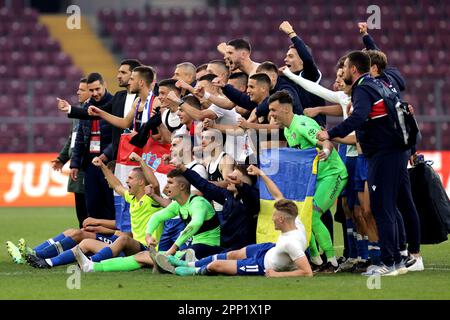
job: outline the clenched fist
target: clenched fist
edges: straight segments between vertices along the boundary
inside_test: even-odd
[[[283,32],[287,35],[289,35],[294,32],[292,25],[287,21],[284,21],[280,24],[279,29],[279,30]]]

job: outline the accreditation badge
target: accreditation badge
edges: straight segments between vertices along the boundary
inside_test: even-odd
[[[93,135],[91,136],[90,145],[90,153],[100,153],[100,135]]]

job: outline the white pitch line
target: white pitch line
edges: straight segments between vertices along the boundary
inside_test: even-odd
[[[0,272],[0,276],[9,276],[22,275],[26,275],[37,274],[36,272],[30,271],[21,272],[23,271],[18,271],[16,272]],[[56,271],[52,271],[53,274],[62,274],[67,272]]]
[[[450,271],[450,268],[438,268],[430,267],[426,267],[425,270],[429,270],[444,271]]]

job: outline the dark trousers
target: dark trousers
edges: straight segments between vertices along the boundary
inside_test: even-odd
[[[321,220],[328,230],[330,234],[332,242],[334,243],[334,227],[333,225],[334,223],[332,214],[330,210],[328,210],[321,215]]]
[[[158,244],[158,251],[165,251],[169,250],[179,236],[181,232],[185,229],[186,225],[181,219],[169,219],[164,222],[164,228],[160,240]],[[177,250],[183,250],[187,247],[185,242]],[[189,241],[189,245],[190,243],[192,241]]]
[[[335,221],[341,223],[342,227],[342,231],[344,246],[344,248],[342,256],[346,258],[350,257],[349,256],[349,247],[347,235],[346,218],[343,207],[342,206],[342,196],[339,196],[337,201],[336,212],[334,218]]]
[[[371,209],[377,225],[381,250],[381,261],[385,264],[389,266],[396,262],[400,262],[399,236],[397,218],[398,220],[397,206],[397,202],[400,186],[402,176],[406,170],[403,159],[404,155],[403,151],[386,154],[377,154],[368,159],[368,184],[370,197]]]
[[[409,151],[403,154],[403,163],[405,169],[401,171],[398,199],[397,205],[404,222],[404,228],[406,235],[405,243],[400,242],[400,250],[406,250],[406,242],[408,245],[408,251],[411,253],[420,253],[420,235],[421,233],[419,216],[413,200],[411,189],[411,185],[408,171],[407,170],[407,165],[409,157]]]
[[[90,162],[85,169],[84,183],[86,204],[89,218],[90,217],[101,219],[115,220],[115,212],[113,190],[109,186],[101,170]]]
[[[397,206],[397,215],[396,213],[398,232],[399,246],[399,250],[402,251],[407,250],[407,242],[405,229],[405,225],[402,214],[398,208]]]
[[[84,193],[74,193],[75,200],[75,204],[77,217],[79,224],[80,229],[82,228],[82,224],[84,220],[88,217],[88,213],[86,205],[86,201],[85,198]]]

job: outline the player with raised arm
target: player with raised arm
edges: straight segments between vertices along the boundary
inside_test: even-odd
[[[320,161],[318,166],[317,181],[314,196],[314,202],[312,220],[312,230],[319,245],[325,253],[328,261],[322,265],[320,271],[328,273],[337,271],[338,265],[330,234],[320,218],[323,213],[330,209],[345,186],[347,182],[348,175],[345,166],[330,141],[320,141],[315,137],[316,133],[320,131],[319,125],[312,119],[307,117],[294,114],[292,105],[293,101],[288,92],[284,91],[279,91],[269,97],[269,116],[272,116],[276,124],[283,128],[289,147],[303,149],[320,147],[319,157],[324,161]],[[312,262],[317,258],[312,256]]]
[[[298,276],[309,277],[313,275],[311,268],[304,252],[307,248],[306,233],[303,225],[297,217],[298,211],[296,204],[292,201],[284,199],[283,195],[274,183],[257,167],[250,165],[247,170],[248,174],[261,176],[276,201],[274,206],[273,219],[275,229],[282,232],[278,239],[277,243],[263,243],[250,245],[240,249],[210,256],[195,262],[189,262],[178,259],[172,256],[157,255],[156,260],[160,267],[175,274],[183,276],[200,274],[205,275],[217,274],[236,275],[265,275],[269,277],[289,277]]]

